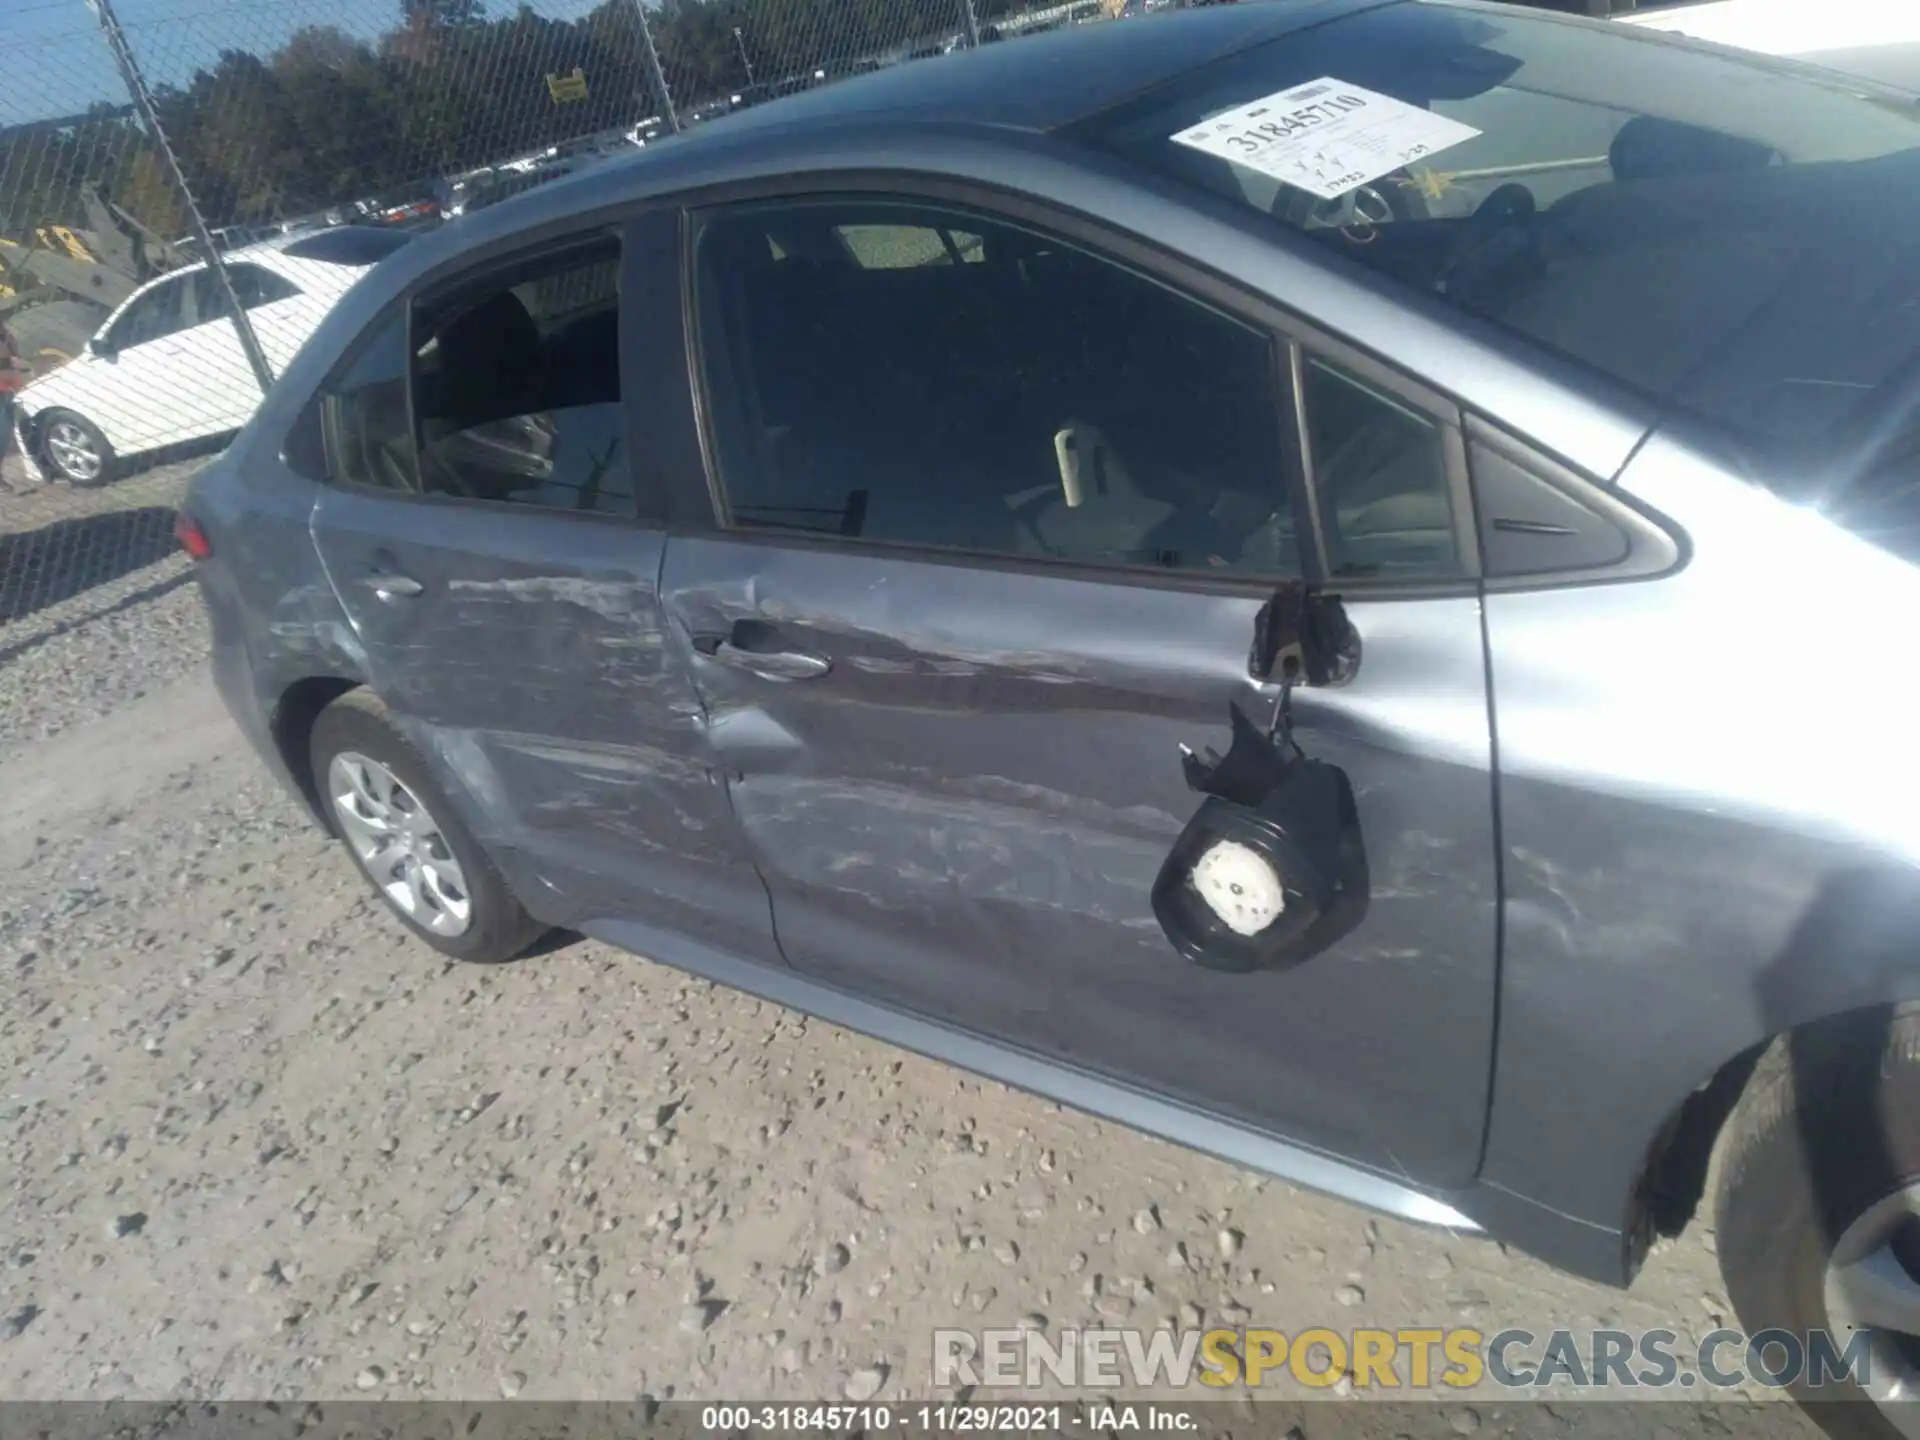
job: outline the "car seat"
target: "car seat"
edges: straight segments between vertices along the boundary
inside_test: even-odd
[[[1174,513],[1173,504],[1147,496],[1103,429],[1083,419],[1070,417],[1051,436],[1057,483],[1011,497],[1018,514],[1024,502],[1029,508],[1025,517],[1042,552],[1066,558],[1092,560],[1126,560],[1140,558],[1149,547],[1147,538]]]
[[[421,476],[425,489],[502,500],[550,478],[555,436],[547,408],[546,361],[543,340],[522,301],[510,291],[501,291],[442,327],[438,333],[440,368],[421,426]]]
[[[545,349],[539,331],[520,298],[504,289],[439,329],[440,371],[423,429],[429,438],[493,421],[536,412],[545,408]]]

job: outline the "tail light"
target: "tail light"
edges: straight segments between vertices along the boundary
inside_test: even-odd
[[[174,535],[179,544],[194,561],[203,561],[209,558],[212,552],[211,542],[197,521],[185,511],[178,511],[174,521]]]

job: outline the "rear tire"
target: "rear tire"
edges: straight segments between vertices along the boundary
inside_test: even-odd
[[[1748,1336],[1776,1327],[1792,1333],[1805,1345],[1813,1331],[1828,1332],[1838,1354],[1864,1329],[1871,1330],[1872,1371],[1868,1389],[1849,1381],[1812,1387],[1804,1374],[1788,1389],[1835,1440],[1891,1440],[1920,1433],[1920,1400],[1893,1401],[1902,1419],[1898,1426],[1879,1402],[1889,1381],[1905,1373],[1907,1395],[1920,1378],[1920,1261],[1920,1013],[1884,1009],[1782,1037],[1762,1057],[1717,1143],[1713,1179],[1718,1255],[1729,1298]],[[1906,1314],[1901,1298],[1910,1292],[1913,1318],[1899,1327],[1874,1329],[1876,1312]]]
[[[316,718],[309,743],[314,783],[331,826],[387,908],[419,938],[443,954],[470,963],[500,963],[517,957],[549,929],[527,915],[420,755],[376,697],[366,690],[353,690],[333,701]]]
[[[96,425],[77,413],[62,409],[51,409],[40,417],[35,427],[40,458],[51,475],[77,488],[93,488],[107,484],[115,478],[120,464],[113,447]]]

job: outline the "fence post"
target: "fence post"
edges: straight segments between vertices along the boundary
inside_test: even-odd
[[[645,62],[651,82],[661,99],[669,129],[677,135],[682,129],[646,14],[644,0],[630,0],[639,27]]]
[[[979,25],[973,0],[959,0],[966,35],[970,47],[977,48],[980,43]]]
[[[196,239],[216,279],[243,352],[264,395],[272,387],[273,372],[233,288],[228,273],[216,249],[208,227],[159,118],[158,113],[109,0],[86,0],[102,31],[131,98],[183,200]]]

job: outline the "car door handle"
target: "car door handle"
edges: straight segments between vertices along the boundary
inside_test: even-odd
[[[380,600],[390,602],[400,599],[417,597],[423,593],[425,587],[419,582],[404,575],[388,573],[377,573],[366,578],[366,583]]]
[[[827,674],[832,664],[826,657],[799,651],[759,651],[743,649],[726,640],[721,640],[709,650],[703,649],[714,661],[770,679],[793,680],[815,678]]]

